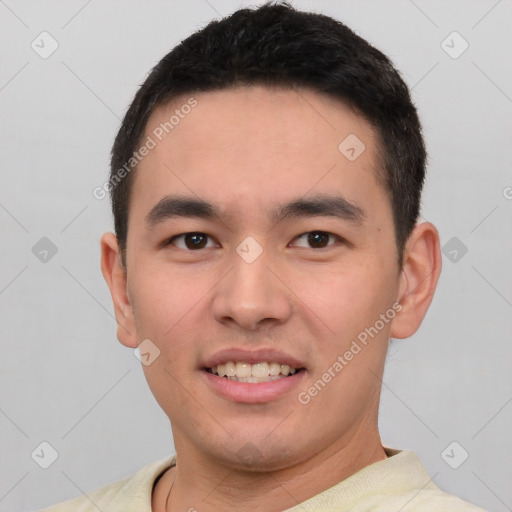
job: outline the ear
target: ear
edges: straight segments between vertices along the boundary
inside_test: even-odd
[[[138,344],[132,306],[128,295],[127,286],[127,274],[121,263],[120,253],[118,243],[114,233],[105,233],[101,239],[101,267],[102,273],[111,293],[117,324],[117,336],[119,341],[127,347],[136,348]]]
[[[390,337],[402,339],[412,336],[418,329],[422,322],[431,303],[440,275],[442,263],[439,235],[434,225],[428,222],[424,222],[415,226],[406,244],[400,279],[398,300],[402,308],[393,321],[390,332]]]

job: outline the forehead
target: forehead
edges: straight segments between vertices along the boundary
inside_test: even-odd
[[[324,193],[336,191],[355,203],[375,200],[374,195],[387,196],[376,179],[377,141],[373,127],[342,102],[328,96],[305,89],[287,89],[256,86],[243,87],[181,96],[155,109],[148,121],[143,141],[151,139],[154,146],[140,163],[137,169],[132,197],[153,206],[166,194],[194,195],[221,205],[227,210],[247,213],[265,208],[267,204],[282,204],[291,198],[303,197],[311,193]]]
[[[350,135],[358,137],[368,147],[367,158],[373,153],[375,134],[371,125],[351,108],[340,100],[308,89],[255,86],[239,86],[239,87],[179,96],[166,104],[157,106],[147,122],[146,135],[154,134],[160,143],[164,139],[182,148],[213,147],[219,157],[223,148],[232,152],[252,148],[265,152],[263,156],[276,156],[276,152],[287,158],[291,158],[290,149],[300,156],[309,155],[317,160],[327,147],[337,155],[340,139]]]

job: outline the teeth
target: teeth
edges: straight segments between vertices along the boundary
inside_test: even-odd
[[[269,372],[271,376],[277,376],[280,374],[281,366],[279,363],[271,363],[269,368]]]
[[[255,383],[267,382],[269,381],[276,380],[283,377],[274,376],[258,377],[253,376],[249,377],[245,377],[247,378],[239,377],[241,378],[236,377],[232,377],[228,379],[240,382]]]
[[[288,376],[290,372],[290,366],[288,365],[281,365],[281,372],[283,375]]]
[[[286,364],[282,364],[274,362],[260,362],[252,365],[244,362],[236,362],[231,361],[219,365],[210,369],[213,374],[217,374],[221,377],[226,377],[232,380],[243,382],[253,382],[251,383],[263,382],[295,374],[298,369],[292,368]]]
[[[225,375],[229,377],[237,375],[236,374],[236,368],[235,364],[231,361],[225,364]]]
[[[252,371],[251,365],[247,363],[237,362],[236,365],[236,376],[239,377],[251,377]]]
[[[268,377],[269,375],[269,364],[265,362],[254,364],[252,366],[252,376],[255,377]]]

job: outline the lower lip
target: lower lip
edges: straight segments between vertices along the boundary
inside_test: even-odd
[[[292,375],[271,381],[259,383],[247,383],[235,381],[219,376],[203,370],[202,373],[207,380],[208,384],[213,388],[215,392],[223,397],[235,402],[246,403],[265,403],[276,399],[284,395],[289,392],[301,382],[305,374],[305,370],[302,370]]]

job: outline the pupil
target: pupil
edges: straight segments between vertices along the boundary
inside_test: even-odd
[[[186,236],[186,244],[188,248],[202,248],[203,245],[204,247],[204,242],[205,238],[202,234],[198,233],[194,233]]]
[[[316,247],[317,247],[319,243],[323,248],[326,244],[322,244],[321,239],[323,238],[327,238],[326,234],[321,232],[313,232],[308,235],[308,243],[309,243]]]

